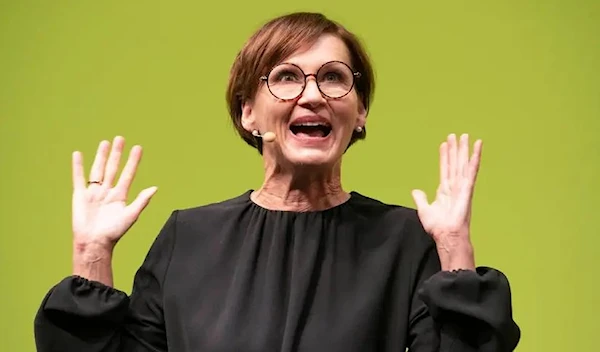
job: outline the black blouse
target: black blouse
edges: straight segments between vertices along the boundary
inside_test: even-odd
[[[502,272],[481,266],[475,271],[441,271],[434,241],[422,228],[415,210],[395,205],[389,205],[354,192],[346,203],[324,211],[300,212],[266,210],[252,202],[248,191],[238,197],[218,203],[173,212],[160,232],[135,276],[131,295],[97,282],[76,276],[66,277],[47,293],[35,318],[35,337],[38,352],[85,352],[89,351],[251,352],[331,352],[402,351],[426,352],[513,351],[520,338],[520,330],[512,318],[511,295],[508,281]]]

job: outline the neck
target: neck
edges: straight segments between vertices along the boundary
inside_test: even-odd
[[[342,189],[341,182],[341,167],[339,163],[332,169],[323,170],[318,168],[304,167],[300,170],[285,170],[278,166],[265,168],[265,178],[261,187],[252,193],[251,198],[255,203],[265,208],[273,210],[296,211],[314,211],[325,210],[341,204],[349,199],[349,194]]]

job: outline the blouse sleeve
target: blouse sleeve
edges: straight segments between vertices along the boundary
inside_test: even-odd
[[[162,305],[164,282],[174,243],[176,211],[170,217],[152,245],[143,263],[135,275],[131,297],[121,291],[98,282],[89,280],[78,276],[69,276],[61,281],[46,294],[34,320],[35,341],[38,352],[122,352],[159,352],[168,351]]]
[[[475,270],[441,271],[435,270],[439,264],[437,256],[432,253],[423,261],[420,273],[420,285],[413,299],[409,343],[409,351],[414,352],[505,352],[514,351],[520,339],[520,329],[512,317],[511,293],[508,279],[498,270],[487,267],[479,267]]]

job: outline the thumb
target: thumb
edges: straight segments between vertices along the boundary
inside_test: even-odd
[[[128,206],[129,214],[132,218],[137,219],[140,214],[146,207],[149,204],[150,200],[157,190],[157,187],[153,186],[153,187],[148,188],[141,191],[133,202]]]
[[[421,190],[416,189],[412,191],[412,196],[415,203],[417,207],[418,210],[423,209],[429,205],[427,198],[427,195]]]

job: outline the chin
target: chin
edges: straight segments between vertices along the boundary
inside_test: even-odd
[[[331,150],[323,150],[303,148],[301,149],[291,150],[284,154],[284,158],[291,164],[297,166],[324,167],[333,167],[337,162],[340,158]]]
[[[337,136],[333,134],[329,134],[325,136],[317,137],[299,136],[292,133],[288,133],[282,149],[283,158],[289,163],[295,166],[328,167],[333,167],[339,160],[343,153],[337,152],[339,148]]]

